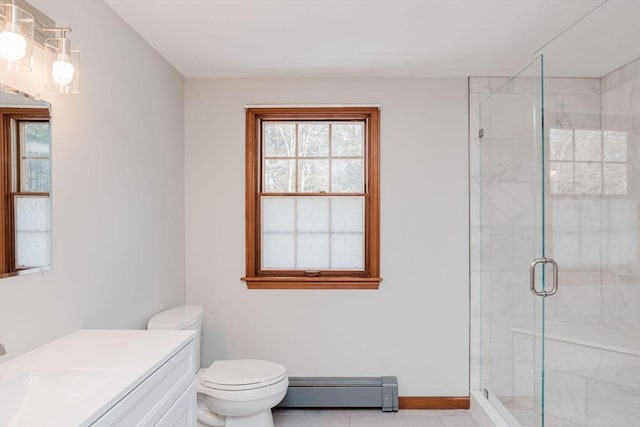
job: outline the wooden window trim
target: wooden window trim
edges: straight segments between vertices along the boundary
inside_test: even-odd
[[[247,108],[246,113],[246,159],[245,168],[246,190],[245,196],[246,236],[246,276],[241,278],[249,289],[378,289],[381,280],[380,273],[380,166],[379,109],[375,107],[314,107],[288,108]],[[302,271],[260,271],[259,261],[260,239],[259,178],[261,171],[261,151],[260,130],[262,121],[300,121],[303,120],[329,121],[334,120],[363,120],[365,124],[366,151],[364,157],[365,165],[365,271],[323,271],[313,274]],[[332,194],[321,194],[327,196]]]
[[[15,220],[13,198],[20,186],[20,170],[19,147],[16,153],[11,153],[12,121],[18,122],[25,121],[50,121],[50,113],[48,108],[25,108],[3,107],[0,110],[0,156],[5,160],[0,163],[0,211],[4,217],[0,222],[0,271],[4,272],[0,277],[9,277],[22,269],[15,268]],[[16,170],[12,172],[12,154],[16,155]],[[15,172],[17,179],[15,183],[16,189],[12,187],[12,176]],[[19,134],[17,144],[19,145]]]

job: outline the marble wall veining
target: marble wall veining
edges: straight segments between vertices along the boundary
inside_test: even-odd
[[[614,71],[601,80],[602,96],[602,122],[603,130],[623,134],[626,138],[626,146],[627,194],[608,200],[604,205],[602,211],[604,224],[603,235],[603,263],[605,270],[603,275],[604,291],[602,295],[603,304],[602,321],[609,326],[623,330],[637,340],[640,338],[640,166],[640,58]]]
[[[574,327],[570,326],[560,330],[562,334],[553,335],[546,339],[546,350],[548,354],[546,368],[545,426],[554,427],[576,427],[580,426],[597,427],[636,427],[640,418],[640,347],[628,348],[616,347],[606,343],[599,346],[589,337],[594,331],[605,336],[604,342],[617,334],[606,327]],[[534,363],[535,346],[538,339],[525,331],[515,330],[512,337],[514,342],[514,378],[527,378]],[[521,410],[530,407],[530,401],[522,400],[513,402],[509,409]],[[532,385],[525,382],[516,383],[516,387],[526,388]]]

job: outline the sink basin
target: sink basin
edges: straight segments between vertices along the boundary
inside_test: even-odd
[[[170,359],[193,341],[195,335],[194,331],[98,330],[80,330],[25,354],[0,364],[0,427],[88,427],[94,425],[112,425],[107,421],[101,421],[111,410]]]
[[[56,425],[50,422],[69,411],[74,410],[101,393],[102,388],[118,373],[118,369],[61,369],[59,370],[38,370],[27,372],[5,380],[0,377],[0,400],[2,407],[0,414],[0,427]]]
[[[28,374],[22,374],[16,378],[6,381],[0,382],[0,400],[2,403],[2,409],[0,412],[0,426],[8,426],[11,420],[16,417],[24,401],[29,387],[30,375]]]

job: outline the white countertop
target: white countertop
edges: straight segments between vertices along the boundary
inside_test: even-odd
[[[89,426],[98,418],[180,350],[195,338],[195,331],[135,330],[80,330],[0,365],[0,427],[56,427]],[[8,417],[9,411],[15,415]]]

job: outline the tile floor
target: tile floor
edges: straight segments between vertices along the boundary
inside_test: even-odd
[[[396,413],[385,413],[378,410],[365,409],[361,410],[295,410],[286,409],[273,411],[274,415],[275,427],[476,427],[480,426],[473,419],[467,410],[449,410],[445,411],[431,410],[402,410]]]

